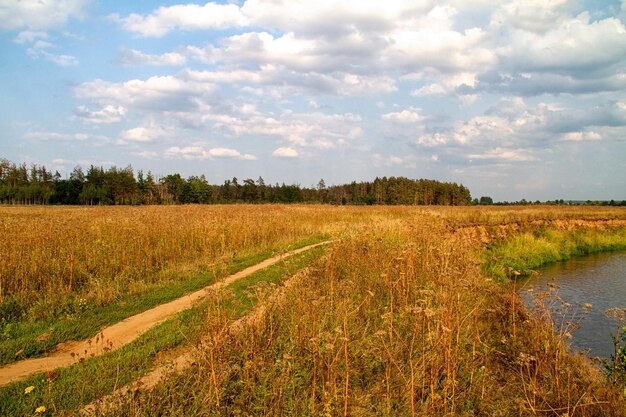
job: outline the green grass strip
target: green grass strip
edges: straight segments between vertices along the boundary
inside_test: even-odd
[[[579,229],[571,231],[555,231],[540,229],[514,236],[487,249],[483,266],[484,271],[487,275],[503,281],[507,279],[531,275],[535,269],[547,264],[567,260],[573,257],[600,252],[626,250],[626,228],[620,227],[608,230],[596,229]]]
[[[201,339],[207,312],[207,304],[205,303],[190,310],[185,311],[147,332],[135,341],[113,352],[100,356],[82,360],[78,357],[75,365],[55,371],[53,375],[42,373],[21,381],[0,388],[0,416],[33,416],[37,407],[44,406],[47,411],[42,415],[57,415],[79,409],[85,405],[131,382],[147,372],[154,366],[159,354],[182,345],[193,345]],[[326,249],[322,246],[288,258],[270,267],[255,273],[228,286],[222,294],[224,306],[230,320],[235,320],[254,307],[258,301],[255,287],[279,283],[299,270],[319,259]],[[35,388],[26,395],[25,389],[31,386]]]
[[[224,277],[254,265],[273,256],[325,240],[327,236],[317,236],[282,248],[278,251],[270,249],[251,256],[231,259],[224,267],[218,267],[214,270],[200,273],[187,280],[174,283],[170,282],[155,286],[140,295],[129,295],[122,297],[116,302],[106,306],[94,308],[71,316],[52,318],[38,322],[26,321],[7,323],[0,326],[0,366],[26,358],[38,357],[54,349],[57,344],[71,340],[80,340],[95,337],[102,328],[116,323],[126,318],[183,296],[211,284]]]

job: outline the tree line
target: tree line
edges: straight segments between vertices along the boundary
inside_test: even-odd
[[[210,185],[204,175],[184,178],[178,173],[156,178],[149,170],[146,174],[141,170],[135,173],[131,166],[121,169],[114,166],[107,169],[92,165],[85,171],[79,165],[64,179],[58,171],[52,172],[42,165],[15,164],[5,159],[0,159],[0,204],[120,205],[169,204],[286,203],[311,203],[365,205],[468,205],[472,203],[469,190],[462,185],[425,179],[413,180],[402,177],[377,178],[372,182],[353,182],[349,184],[326,186],[323,179],[314,187],[303,187],[299,185],[266,184],[262,177],[240,181],[236,178],[229,179],[220,185]]]

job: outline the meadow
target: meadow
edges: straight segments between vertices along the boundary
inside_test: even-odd
[[[203,304],[157,326],[123,349],[99,357],[83,358],[70,368],[38,375],[0,387],[0,412],[4,415],[34,415],[39,407],[40,415],[75,415],[87,404],[112,392],[186,350],[193,349],[194,360],[188,368],[171,374],[152,389],[140,389],[115,400],[115,407],[97,409],[92,413],[106,415],[307,415],[311,416],[500,415],[625,415],[624,380],[610,380],[585,357],[567,351],[567,336],[553,329],[548,319],[527,310],[512,289],[511,280],[544,264],[591,252],[626,249],[626,212],[623,208],[557,207],[359,207],[256,205],[221,206],[95,207],[0,207],[0,359],[3,365],[52,352],[58,343],[97,336],[99,328],[212,283],[271,256],[307,244],[331,240],[329,244],[293,258],[230,286],[208,294]],[[233,332],[233,323],[257,311]]]

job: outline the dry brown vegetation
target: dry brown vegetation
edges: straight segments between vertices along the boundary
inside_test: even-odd
[[[26,307],[38,302],[42,304],[41,311],[71,295],[86,297],[87,301],[98,305],[107,304],[120,294],[142,292],[147,285],[160,281],[178,280],[188,271],[202,271],[217,263],[224,262],[235,256],[247,256],[279,249],[291,243],[334,232],[351,216],[344,211],[322,209],[311,207],[281,206],[264,207],[256,206],[152,206],[135,208],[123,207],[60,208],[56,207],[0,207],[0,303],[8,297],[15,297]]]
[[[152,391],[131,395],[113,415],[270,415],[349,416],[477,415],[616,416],[625,414],[623,389],[607,384],[603,375],[584,358],[567,353],[566,335],[555,333],[548,322],[529,313],[507,283],[495,280],[484,272],[485,246],[503,243],[522,234],[542,236],[547,232],[578,233],[576,239],[596,239],[611,234],[625,246],[626,210],[614,208],[479,208],[351,207],[287,206],[223,206],[219,207],[168,207],[73,209],[1,209],[3,233],[1,271],[3,295],[16,293],[35,298],[37,293],[76,292],[133,291],[162,270],[209,264],[237,253],[253,253],[322,234],[337,238],[324,257],[299,275],[278,303],[269,299],[261,320],[251,321],[238,332],[231,332],[219,294],[211,298],[203,334],[208,341],[192,369],[165,380]],[[28,267],[18,261],[31,258]]]

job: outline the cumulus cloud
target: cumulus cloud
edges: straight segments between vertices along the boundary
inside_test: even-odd
[[[158,157],[159,155],[157,152],[153,151],[149,151],[143,150],[145,151],[133,152],[133,154],[141,157],[147,159],[154,159]]]
[[[197,98],[213,92],[215,88],[213,84],[205,82],[200,82],[181,76],[156,76],[143,80],[135,79],[120,83],[114,83],[98,79],[81,84],[75,88],[76,95],[80,98],[88,99],[100,104],[107,105],[111,103],[116,103],[125,107],[135,106],[146,109],[165,110],[195,108]]]
[[[430,74],[426,73],[422,74],[413,74],[404,78],[413,79],[429,79],[435,81],[435,82],[419,88],[411,92],[411,95],[417,97],[433,95],[448,95],[458,93],[463,93],[463,89],[467,89],[471,94],[471,91],[476,84],[476,73],[462,72],[454,74]]]
[[[620,135],[626,125],[623,103],[619,97],[626,87],[626,28],[618,18],[584,12],[571,0],[490,2],[482,0],[452,1],[444,5],[430,0],[407,1],[345,0],[246,0],[239,3],[165,6],[148,13],[112,17],[122,29],[144,37],[163,37],[175,31],[213,30],[208,43],[145,51],[120,48],[117,62],[125,66],[183,66],[155,70],[161,75],[114,82],[97,79],[75,87],[76,97],[89,103],[78,108],[77,116],[92,123],[104,124],[129,119],[119,138],[136,148],[140,143],[178,141],[162,155],[187,160],[256,158],[231,148],[205,146],[204,137],[271,142],[274,157],[297,158],[331,150],[368,149],[368,163],[382,168],[405,169],[417,167],[429,158],[451,166],[524,164],[539,160],[554,147],[590,146],[600,139],[604,145]],[[46,32],[28,28],[14,40],[28,46],[51,41]],[[377,122],[358,100],[371,101],[381,110],[371,109]],[[382,149],[381,144],[393,147],[372,156],[372,150]],[[39,50],[54,51],[42,43]]]
[[[81,19],[84,15],[84,9],[88,2],[87,0],[3,0],[0,4],[0,29],[17,30],[21,29],[38,30],[61,29],[72,18],[76,18]]]
[[[540,34],[518,31],[512,33],[508,45],[499,51],[502,58],[507,60],[505,64],[518,72],[553,72],[560,73],[565,72],[581,78],[587,76],[589,71],[604,72],[609,67],[623,61],[626,54],[626,29],[621,21],[615,18],[609,18],[598,21],[592,22],[588,13],[582,13],[576,17],[563,21],[559,26],[552,26],[546,33]]]
[[[407,167],[412,168],[416,167],[417,162],[417,158],[415,156],[411,155],[401,157],[396,155],[383,156],[383,155],[377,153],[377,154],[372,155],[372,162],[375,167],[382,167],[386,168],[393,167]]]
[[[577,2],[570,0],[555,0],[546,2],[542,0],[513,0],[502,5],[492,16],[492,23],[500,25],[506,22],[512,26],[519,29],[540,34],[547,32],[557,23],[564,21],[577,7]]]
[[[523,162],[534,161],[538,159],[530,154],[529,150],[521,149],[504,149],[499,147],[479,154],[469,154],[468,157],[471,160],[486,160],[500,162],[504,161]]]
[[[142,36],[159,38],[176,29],[189,30],[224,29],[231,27],[243,26],[247,24],[247,19],[241,12],[238,6],[234,4],[220,4],[209,2],[204,5],[184,4],[160,7],[148,15],[132,14],[126,17],[112,14],[111,19],[119,23],[124,30],[136,33]]]
[[[176,146],[168,148],[165,152],[165,157],[180,158],[188,160],[197,160],[221,158],[230,158],[250,161],[258,159],[254,155],[248,154],[242,154],[238,151],[234,149],[219,147],[207,149],[201,146],[193,146],[181,147]]]
[[[313,36],[327,36],[331,38],[346,32],[357,31],[366,32],[387,30],[394,25],[396,21],[430,10],[432,2],[428,0],[419,0],[408,2],[401,0],[391,0],[383,2],[375,0],[348,0],[339,2],[332,0],[319,0],[314,2],[303,0],[298,1],[280,0],[273,1],[253,0],[247,0],[241,9],[250,21],[251,25],[273,28],[285,31],[298,31]]]
[[[300,155],[299,154],[295,149],[288,147],[282,147],[275,149],[272,154],[273,156],[281,158],[296,158]]]
[[[285,112],[279,118],[257,115],[245,118],[241,118],[223,115],[211,115],[207,117],[215,122],[215,127],[225,129],[238,136],[247,135],[260,135],[278,138],[299,147],[308,147],[320,149],[330,149],[347,144],[352,140],[358,138],[362,132],[360,116],[352,114],[325,114],[317,112],[313,113],[295,113]]]
[[[574,16],[570,15],[572,4],[568,1],[549,2],[528,2],[513,2],[504,8],[521,7],[528,12],[528,17],[518,16],[516,20],[511,17],[503,17],[502,10],[495,12],[489,30],[500,33],[492,47],[497,56],[498,64],[476,74],[476,83],[456,86],[454,93],[459,94],[468,94],[484,92],[511,93],[527,96],[546,94],[589,94],[616,91],[626,88],[626,78],[623,71],[626,66],[626,29],[623,22],[613,16],[594,21],[587,11]],[[552,13],[557,16],[544,21],[537,17],[545,8],[548,16]]]
[[[222,38],[218,43],[201,46],[190,45],[176,52],[153,55],[130,49],[120,51],[120,61],[125,65],[180,65],[190,59],[229,69],[213,71],[215,77],[225,79],[230,72],[250,77],[237,82],[255,83],[265,86],[265,91],[245,85],[247,91],[285,97],[296,94],[369,95],[397,92],[396,77],[423,81],[423,85],[411,91],[414,96],[455,95],[465,103],[474,101],[480,92],[510,89],[524,95],[615,91],[623,88],[624,77],[618,66],[623,65],[626,54],[626,40],[623,23],[615,17],[592,21],[588,13],[571,16],[578,6],[572,0],[558,0],[550,2],[517,0],[494,6],[488,25],[467,25],[460,21],[471,8],[463,2],[452,2],[453,6],[443,6],[427,0],[415,2],[391,1],[382,3],[372,0],[356,2],[350,1],[277,1],[247,0],[242,5],[207,3],[203,5],[191,4],[161,7],[148,14],[116,18],[124,28],[146,36],[162,36],[174,29],[187,30],[247,26],[266,30],[245,31]],[[472,6],[486,13],[486,3],[476,0]]]
[[[578,131],[576,132],[569,132],[562,135],[562,139],[566,141],[590,141],[601,140],[602,136],[598,133],[593,131],[582,132]]]
[[[540,103],[531,107],[519,97],[504,98],[497,104],[487,109],[484,114],[436,127],[429,127],[427,131],[419,132],[412,143],[419,149],[430,152],[434,149],[448,160],[460,165],[465,161],[473,164],[492,165],[533,162],[546,157],[558,143],[589,142],[604,140],[619,140],[621,134],[626,133],[626,105],[619,101],[584,109],[575,109],[555,103]]]
[[[73,56],[65,54],[56,54],[49,51],[56,49],[56,45],[48,41],[50,37],[47,32],[26,30],[19,33],[14,39],[14,43],[25,45],[27,46],[26,53],[33,59],[42,59],[53,63],[63,67],[78,65],[78,59]]]
[[[50,38],[47,32],[26,30],[21,32],[15,37],[14,41],[19,44],[30,44],[34,43],[39,40],[44,39]]]
[[[28,48],[27,53],[31,58],[36,59],[42,59],[53,63],[62,67],[65,67],[78,65],[79,62],[77,58],[71,55],[61,54],[57,55],[47,51],[43,49],[41,44],[37,45],[37,44],[32,48]],[[45,44],[47,45],[42,45],[46,48],[52,46],[49,44]]]
[[[89,135],[81,132],[72,134],[68,133],[55,132],[49,131],[36,131],[32,132],[29,132],[24,135],[24,138],[31,140],[44,141],[83,141],[89,138]]]
[[[383,120],[388,121],[400,123],[410,123],[412,124],[422,122],[424,119],[420,113],[421,109],[410,107],[410,108],[403,110],[400,112],[395,112],[383,114],[382,117]]]
[[[76,117],[77,117],[84,121],[97,124],[103,124],[116,123],[121,121],[127,113],[127,109],[122,106],[107,105],[100,110],[92,111],[84,106],[79,106],[75,112]]]
[[[133,49],[123,48],[119,51],[116,61],[121,65],[129,67],[138,66],[181,66],[186,64],[186,58],[184,55],[177,52],[170,52],[159,55],[146,54]]]
[[[138,127],[126,130],[122,133],[122,137],[128,140],[136,142],[152,142],[157,139],[163,136],[165,132],[162,128],[151,126],[153,127]]]

